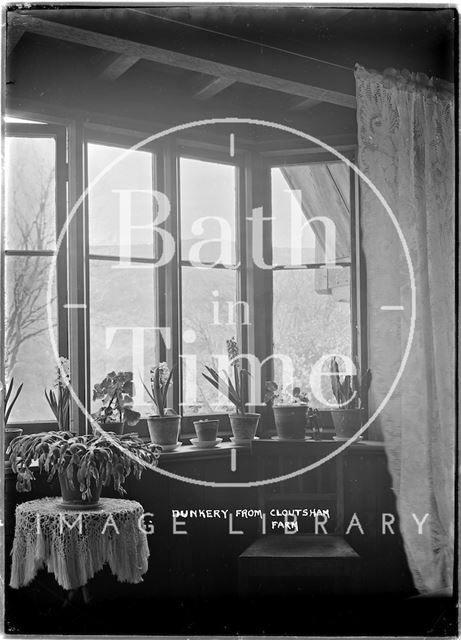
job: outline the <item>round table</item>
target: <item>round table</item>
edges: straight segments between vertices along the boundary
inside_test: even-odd
[[[80,510],[62,508],[62,498],[44,498],[26,502],[16,507],[16,522],[12,554],[11,588],[19,588],[28,584],[34,579],[39,569],[45,566],[65,590],[74,590],[84,586],[107,563],[119,582],[142,583],[142,575],[147,572],[149,552],[146,533],[143,527],[143,506],[134,500],[100,498],[100,508]]]

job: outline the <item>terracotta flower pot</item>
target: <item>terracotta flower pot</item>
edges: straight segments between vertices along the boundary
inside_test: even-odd
[[[344,438],[350,438],[357,432],[362,425],[363,409],[336,409],[331,411],[331,415],[335,431],[337,437]]]
[[[72,509],[88,509],[98,507],[102,489],[102,481],[97,482],[93,477],[90,482],[91,498],[87,499],[83,499],[80,489],[79,482],[77,478],[78,466],[73,464],[73,481],[74,489],[70,487],[66,473],[58,475],[61,491],[63,506]]]
[[[207,419],[193,422],[197,437],[199,441],[216,441],[219,425],[219,420]]]
[[[260,415],[255,413],[247,413],[245,414],[230,414],[229,418],[233,435],[237,440],[253,440],[256,434]]]
[[[180,430],[180,416],[149,416],[147,420],[150,436],[152,443],[160,445],[172,445],[177,443],[178,441]]]
[[[278,437],[285,440],[301,440],[305,438],[307,423],[307,419],[306,414],[308,409],[307,405],[276,405],[273,407],[276,429]]]

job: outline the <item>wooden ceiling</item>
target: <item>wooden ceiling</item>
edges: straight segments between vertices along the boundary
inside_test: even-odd
[[[13,106],[26,100],[135,117],[173,123],[204,117],[238,116],[270,119],[296,127],[307,123],[317,130],[342,133],[355,129],[355,87],[353,69],[356,62],[372,68],[406,68],[453,81],[455,12],[449,9],[384,9],[252,6],[191,6],[169,7],[148,6],[117,8],[88,7],[73,7],[7,11],[7,98]]]

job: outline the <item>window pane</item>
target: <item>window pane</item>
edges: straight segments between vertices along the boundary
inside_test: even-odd
[[[223,269],[201,269],[182,267],[182,327],[183,333],[182,352],[185,357],[182,361],[183,371],[183,392],[184,414],[215,411],[227,411],[233,409],[223,397],[218,398],[217,391],[201,376],[206,364],[219,369],[224,368],[223,359],[227,363],[226,339],[236,335],[236,321],[239,311],[234,308],[236,297],[236,271]]]
[[[107,172],[88,193],[89,211],[89,235],[90,253],[115,256],[129,255],[126,245],[131,242],[131,256],[136,257],[153,258],[153,232],[145,226],[152,226],[153,216],[152,195],[148,193],[133,193],[124,195],[119,191],[136,190],[152,190],[152,154],[144,151],[135,151],[130,153]],[[124,153],[126,149],[94,144],[88,144],[88,178],[89,184],[114,161]],[[121,222],[131,228],[120,236]],[[137,226],[145,227],[140,229],[132,228]]]
[[[23,257],[7,256],[5,261],[6,291],[6,305],[5,364],[7,385],[10,379],[15,377],[15,388],[23,381],[24,386],[11,414],[9,422],[24,422],[40,420],[54,420],[44,395],[44,389],[53,385],[56,375],[55,369],[56,364],[50,341],[46,303],[49,272],[52,259],[47,257]],[[53,321],[56,341],[56,298],[53,292]]]
[[[350,262],[350,205],[349,168],[342,162],[281,167],[272,169],[272,225],[273,263],[280,265],[294,265],[331,262]],[[324,221],[314,221],[309,226],[308,221],[320,216]]]
[[[147,382],[149,380],[148,369],[158,361],[157,348],[158,340],[154,336],[155,319],[154,268],[146,265],[137,265],[133,268],[119,268],[117,262],[98,260],[90,260],[90,351],[91,387],[102,381],[106,374],[112,371],[134,371],[137,405],[147,403],[139,377],[140,373]],[[133,361],[133,344],[136,345],[135,363]],[[98,405],[93,407],[92,411],[98,409]]]
[[[6,137],[6,205],[7,209],[6,224],[6,249],[17,250],[54,250],[55,243],[55,140],[51,138],[26,138]]]
[[[235,229],[236,205],[236,168],[231,165],[220,164],[187,158],[180,158],[180,195],[182,260],[207,263],[218,263],[230,265],[236,264]],[[199,221],[205,217],[213,217],[218,219]]]
[[[351,359],[350,268],[345,268],[274,271],[273,276],[274,297],[273,302],[273,343],[274,353],[282,354],[290,357],[293,365],[295,383],[308,392],[311,406],[324,407],[312,394],[309,379],[312,367],[322,356],[329,354],[345,355]],[[322,380],[322,391],[327,402],[334,403],[329,380],[326,375]],[[280,362],[275,362],[275,381],[280,384],[282,378],[282,370]]]

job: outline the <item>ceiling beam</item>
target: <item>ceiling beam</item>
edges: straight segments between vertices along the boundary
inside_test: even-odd
[[[29,32],[74,43],[128,56],[141,58],[163,64],[206,74],[231,81],[252,85],[288,94],[330,103],[353,109],[356,109],[356,100],[354,95],[314,86],[276,76],[261,73],[217,62],[213,60],[200,58],[182,53],[71,26],[22,14],[12,13],[10,24]]]
[[[213,97],[225,89],[234,84],[234,81],[226,78],[218,77],[220,78],[215,78],[206,82],[201,89],[196,92],[193,97],[198,100],[205,101]]]
[[[99,70],[98,77],[104,80],[112,82],[119,78],[135,64],[141,59],[137,56],[132,56],[121,54],[113,54],[103,61]]]

